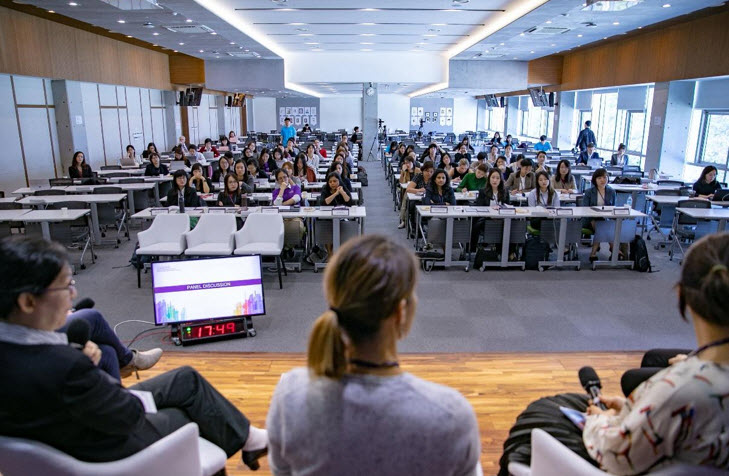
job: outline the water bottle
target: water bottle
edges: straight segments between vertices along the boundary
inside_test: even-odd
[[[185,213],[184,197],[183,196],[178,194],[178,203],[179,213]]]
[[[630,209],[632,209],[633,202],[632,197],[632,195],[629,195],[628,200],[627,198],[626,206]]]

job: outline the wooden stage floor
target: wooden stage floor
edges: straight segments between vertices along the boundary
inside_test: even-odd
[[[641,353],[611,353],[479,354],[405,354],[401,356],[401,365],[404,370],[422,378],[455,388],[467,398],[475,410],[479,423],[482,446],[481,462],[486,475],[498,472],[498,463],[503,442],[517,415],[532,401],[540,397],[568,391],[581,392],[577,372],[585,364],[594,367],[602,380],[604,394],[620,395],[619,381],[623,371],[639,365]],[[166,352],[159,364],[152,369],[139,373],[142,380],[182,365],[192,365],[241,410],[257,426],[264,427],[269,403],[274,389],[282,373],[305,363],[305,356],[300,354],[236,353],[212,353]],[[252,473],[242,463],[238,454],[228,460],[227,473],[231,476]],[[262,459],[262,468],[254,474],[270,475],[268,463]],[[133,385],[137,380],[133,376],[124,380],[124,385]]]

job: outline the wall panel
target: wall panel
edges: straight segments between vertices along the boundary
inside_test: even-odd
[[[53,176],[52,144],[47,125],[47,114],[45,108],[18,108],[18,113],[23,141],[23,149],[28,176],[28,180],[37,180],[46,179]]]
[[[164,110],[160,108],[153,108],[151,111],[151,118],[153,133],[153,140],[159,151],[163,151],[167,150],[165,135]]]
[[[21,147],[11,85],[10,75],[0,75],[0,141],[5,152],[0,157],[0,162],[3,171],[0,175],[0,189],[8,196],[10,192],[25,184],[25,174],[21,152]]]
[[[94,170],[98,170],[101,165],[105,165],[105,158],[104,146],[101,128],[101,118],[98,100],[98,96],[97,85],[92,83],[80,83],[83,104],[84,120],[86,129],[88,149],[86,152],[86,158],[87,162]],[[64,157],[65,169],[70,165],[71,157]]]
[[[14,76],[13,78],[16,100],[17,104],[28,105],[45,105],[46,101],[43,89],[43,80],[39,78],[20,76]]]
[[[101,109],[101,117],[103,132],[105,156],[107,165],[117,164],[123,154],[119,131],[120,129],[117,109]]]

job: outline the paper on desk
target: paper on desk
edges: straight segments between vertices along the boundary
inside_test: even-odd
[[[146,413],[154,414],[157,413],[157,408],[152,393],[148,391],[144,391],[136,390],[129,389],[128,391],[138,398],[142,403]]]

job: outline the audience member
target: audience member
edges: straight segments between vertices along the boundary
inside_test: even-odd
[[[713,199],[715,192],[722,187],[716,179],[717,173],[717,168],[712,165],[704,167],[698,180],[693,185],[693,190],[698,198],[705,198],[710,200]]]
[[[539,151],[537,154],[536,159],[537,160],[535,172],[544,171],[549,175],[551,175],[551,171],[550,167],[546,165],[547,154],[543,151]]]
[[[306,148],[306,160],[307,166],[313,170],[315,174],[318,173],[319,166],[321,158],[320,153],[315,143],[309,143]]]
[[[299,186],[293,183],[286,171],[282,169],[278,169],[275,174],[276,181],[278,186],[272,193],[272,201],[275,206],[295,206],[299,204],[301,200],[301,190]]]
[[[289,138],[296,138],[296,132],[295,128],[291,124],[291,119],[287,116],[284,120],[284,124],[282,127],[280,132],[281,136],[281,144],[287,144]]]
[[[474,191],[486,188],[488,168],[483,164],[479,164],[475,170],[464,177],[457,186],[457,192],[466,191]]]
[[[254,189],[255,180],[248,170],[247,163],[240,159],[235,162],[232,173],[237,179],[239,183],[240,193],[245,194],[249,193],[253,193]]]
[[[563,159],[558,163],[557,172],[551,179],[553,188],[561,193],[575,193],[577,189],[576,188],[575,179],[571,172],[570,161]]]
[[[495,166],[494,168],[498,169],[502,175],[502,179],[506,182],[509,178],[514,172],[512,168],[507,165],[507,159],[503,156],[499,156],[496,160]]]
[[[212,189],[212,185],[209,179],[203,175],[203,169],[201,164],[197,163],[192,165],[191,174],[188,185],[196,190],[196,192],[204,194],[210,193]]]
[[[329,308],[315,321],[308,347],[308,368],[291,370],[283,375],[274,393],[267,418],[270,450],[269,460],[273,474],[375,474],[382,476],[414,474],[431,475],[480,475],[480,444],[478,427],[473,410],[463,396],[454,390],[422,380],[401,370],[398,362],[397,341],[409,334],[418,300],[415,291],[419,266],[409,250],[392,239],[379,235],[367,235],[347,241],[329,261],[324,275],[324,289]]]
[[[425,205],[456,205],[456,200],[455,195],[450,183],[450,178],[446,172],[442,169],[437,169],[434,173],[433,177],[426,189],[422,202]]]
[[[536,185],[534,173],[532,173],[533,162],[529,159],[522,159],[520,163],[520,167],[518,171],[511,175],[509,177],[506,183],[506,186],[509,190],[511,194],[523,193],[527,193],[534,189]]]
[[[159,155],[155,153],[149,154],[150,163],[146,166],[144,174],[146,176],[156,176],[167,175],[170,173],[168,167],[164,164],[162,164]]]
[[[184,203],[184,207],[200,207],[201,203],[196,190],[188,185],[188,178],[186,172],[183,170],[178,170],[174,172],[173,177],[172,189],[167,193],[167,206],[179,206],[180,203]]]
[[[591,181],[592,187],[585,191],[582,202],[584,207],[599,206],[615,206],[616,194],[614,189],[608,185],[608,175],[606,169],[600,168],[593,173]],[[590,262],[597,261],[597,253],[600,247],[600,243],[596,240],[593,240],[592,250],[590,256]],[[588,219],[583,220],[583,228],[587,228],[594,232],[596,228],[596,222],[600,219]],[[611,253],[613,250],[613,245],[611,241],[610,246]]]
[[[550,179],[549,174],[543,170],[536,173],[536,179],[537,187],[531,190],[527,195],[527,202],[530,207],[540,206],[545,207],[560,207],[560,201],[559,194],[555,192],[550,183]]]
[[[206,138],[202,149],[200,152],[204,155],[203,156],[207,153],[212,153],[214,158],[215,157],[219,157],[220,154],[216,147],[215,148],[212,144],[212,140],[210,138]]]
[[[466,159],[460,159],[456,167],[452,171],[451,177],[453,183],[459,183],[469,172],[469,161]]]
[[[178,144],[172,149],[178,149],[182,152],[182,156],[188,152],[188,147],[186,143],[186,137],[181,135],[178,139]]]
[[[581,164],[588,165],[590,164],[590,160],[600,160],[599,154],[594,150],[595,146],[594,143],[588,143],[585,151],[582,151],[576,161],[576,164],[579,165]]]
[[[546,135],[541,135],[538,143],[534,145],[534,150],[547,152],[552,150],[552,147],[550,143],[545,139],[547,139]]]
[[[453,173],[455,169],[452,164],[450,155],[448,153],[444,153],[441,157],[441,161],[437,166],[438,169],[444,169],[449,176],[449,178],[452,177]]]
[[[247,196],[241,193],[237,177],[233,173],[229,173],[224,176],[224,190],[218,193],[217,204],[220,207],[230,207],[247,206]]]
[[[504,145],[503,143],[499,132],[494,132],[494,134],[491,140],[490,139],[490,144],[493,146],[501,147]]]
[[[120,165],[129,167],[136,166],[140,163],[136,155],[135,148],[131,144],[126,146],[126,152],[124,156],[120,160]]]
[[[471,160],[471,155],[468,151],[467,145],[463,143],[462,142],[459,146],[458,151],[455,155],[455,160],[458,161],[465,158],[466,159],[470,162]]]
[[[149,158],[150,153],[155,153],[159,154],[155,144],[153,142],[149,142],[151,143],[148,143],[147,149],[143,152],[142,157],[146,159]]]
[[[342,183],[341,179],[338,173],[334,172],[329,172],[326,177],[326,182],[322,189],[321,194],[319,197],[319,206],[350,206],[352,203],[350,192]]]
[[[254,159],[250,159],[247,163],[247,169],[250,177],[252,177],[255,179],[268,179],[268,176],[265,171],[259,168],[259,163]]]
[[[72,163],[69,168],[69,177],[73,179],[88,178],[93,178],[93,173],[91,168],[86,162],[84,152],[78,151],[73,154]]]
[[[227,151],[223,156],[219,158],[218,163],[218,168],[214,171],[212,179],[212,183],[218,183],[222,182],[224,178],[230,171],[230,165],[233,154]],[[227,154],[230,153],[230,156]]]
[[[626,148],[625,144],[621,143],[618,147],[617,152],[611,156],[611,165],[614,166],[624,167],[628,165],[629,161],[629,157],[626,153]]]
[[[308,166],[307,161],[307,154],[300,153],[296,158],[293,168],[293,173],[295,177],[299,178],[300,181],[304,182],[316,182],[316,174],[315,170]],[[309,144],[310,147],[313,151],[313,145]]]

